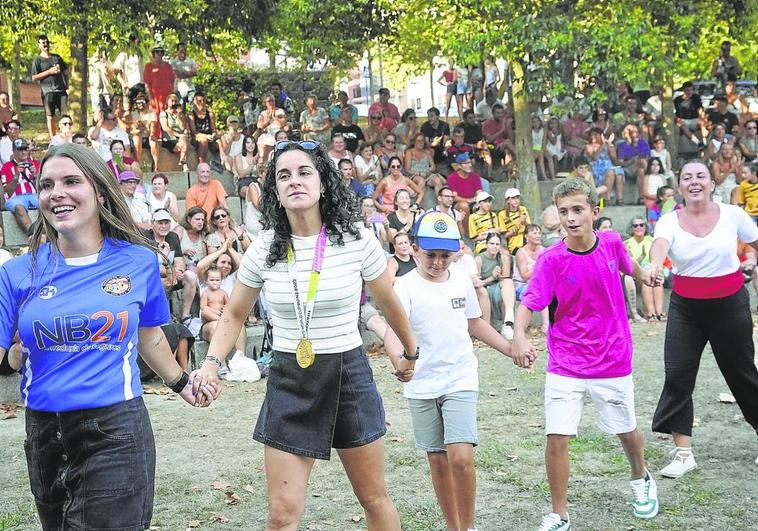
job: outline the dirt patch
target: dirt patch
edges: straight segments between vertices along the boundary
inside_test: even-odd
[[[758,519],[757,467],[753,462],[758,454],[756,435],[744,421],[736,404],[719,402],[719,393],[729,392],[708,349],[704,355],[694,399],[699,424],[694,431],[699,469],[678,481],[658,479],[661,514],[649,523],[632,517],[627,465],[619,441],[600,432],[592,405],[586,407],[578,437],[571,442],[570,511],[578,530],[749,529]],[[265,382],[253,384],[225,383],[221,400],[209,410],[188,408],[170,395],[150,394],[145,396],[157,439],[158,462],[154,530],[212,529],[257,530],[265,526],[266,502],[262,446],[250,438],[265,390]],[[534,530],[550,507],[543,460],[544,446],[543,425],[544,341],[538,334],[531,337],[542,350],[535,370],[522,372],[507,358],[488,349],[478,349],[481,375],[479,415],[480,445],[475,451],[478,478],[477,525],[482,530]],[[407,405],[386,355],[377,350],[370,359],[387,410],[386,475],[391,496],[396,500],[405,530],[444,530],[444,522],[435,501],[424,455],[415,449]],[[635,376],[638,420],[646,439],[648,461],[654,474],[666,463],[666,454],[671,445],[669,438],[651,434],[650,423],[663,380],[662,343],[665,324],[635,324]],[[0,421],[0,530],[39,528],[29,490],[23,450],[23,411],[12,411],[18,417]],[[317,462],[310,481],[306,512],[300,530],[361,530],[367,526],[335,453],[331,462]]]

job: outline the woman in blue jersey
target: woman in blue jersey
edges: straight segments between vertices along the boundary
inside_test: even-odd
[[[273,327],[273,356],[265,398],[253,437],[263,443],[268,493],[268,529],[296,529],[305,507],[307,483],[315,459],[328,459],[335,447],[358,499],[365,510],[368,530],[400,531],[399,516],[387,492],[384,477],[384,435],[386,431],[383,406],[363,349],[358,327],[362,281],[366,282],[387,321],[402,340],[407,354],[400,367],[399,378],[411,379],[416,347],[405,312],[393,290],[380,243],[362,223],[356,205],[323,148],[315,141],[277,143],[262,186],[263,231],[243,256],[231,298],[218,324],[195,386],[217,381],[217,372],[263,287]]]
[[[209,386],[194,396],[189,377],[174,360],[160,326],[170,320],[167,301],[163,291],[155,252],[141,235],[109,169],[94,151],[72,143],[53,149],[43,160],[37,183],[41,216],[31,239],[29,254],[7,261],[0,269],[0,352],[9,348],[17,328],[23,352],[21,395],[26,408],[26,453],[30,483],[42,529],[112,529],[142,531],[151,525],[155,468],[155,445],[150,423],[141,395],[140,375],[136,360],[138,353],[169,387],[193,405],[208,405],[218,392]]]

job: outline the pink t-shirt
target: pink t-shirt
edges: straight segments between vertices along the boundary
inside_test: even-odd
[[[627,319],[619,269],[626,274],[632,274],[633,265],[619,235],[611,232],[598,232],[595,246],[589,251],[582,253],[569,250],[564,240],[548,248],[538,256],[531,279],[520,302],[534,312],[550,307],[550,324],[547,342],[548,354],[547,372],[574,378],[611,378],[627,376],[632,372],[632,344],[630,328]]]
[[[482,184],[480,176],[472,171],[464,180],[458,172],[454,171],[448,175],[448,183],[449,188],[463,198],[474,198],[479,190],[482,190]]]

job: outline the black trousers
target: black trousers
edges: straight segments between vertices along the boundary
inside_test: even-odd
[[[654,432],[669,433],[675,432],[691,437],[694,413],[692,397],[701,357],[706,343],[710,342],[717,364],[740,408],[746,421],[758,432],[758,372],[754,360],[753,326],[747,290],[743,288],[732,296],[717,299],[688,299],[672,293],[666,332],[664,356],[665,366],[665,383],[653,419],[652,428]]]

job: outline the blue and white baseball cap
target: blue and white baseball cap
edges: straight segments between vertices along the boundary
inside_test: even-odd
[[[413,234],[416,238],[416,242],[420,248],[428,251],[441,250],[456,252],[460,250],[460,242],[461,236],[456,221],[451,217],[444,213],[436,211],[430,211],[420,216],[414,227]]]

